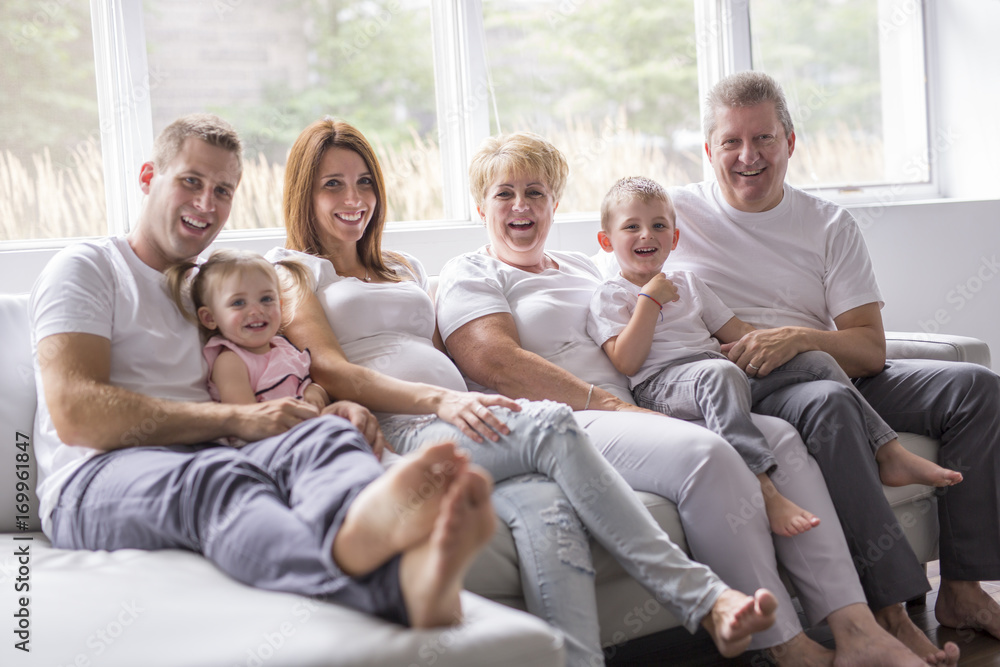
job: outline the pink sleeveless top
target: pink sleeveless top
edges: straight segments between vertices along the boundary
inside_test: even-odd
[[[309,371],[311,360],[308,350],[300,351],[283,336],[277,336],[272,339],[270,351],[264,354],[255,354],[244,349],[221,336],[213,336],[205,346],[203,352],[209,368],[208,390],[213,400],[220,401],[218,389],[211,379],[214,364],[220,353],[226,349],[234,351],[246,365],[249,374],[251,386],[259,402],[286,397],[302,398],[303,392],[311,382]]]

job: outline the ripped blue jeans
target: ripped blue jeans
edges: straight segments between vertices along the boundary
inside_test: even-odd
[[[593,445],[566,405],[549,401],[531,402],[519,399],[520,413],[497,407],[491,409],[512,431],[497,442],[476,443],[450,424],[432,416],[394,416],[383,419],[381,425],[388,442],[400,453],[411,452],[427,441],[453,440],[470,452],[472,461],[488,470],[498,484],[495,496],[497,513],[512,529],[521,565],[524,594],[529,609],[566,633],[569,665],[603,665],[588,541],[588,532],[611,553],[622,566],[693,633],[727,586],[704,565],[691,561],[659,527],[625,481]],[[544,475],[547,479],[518,477],[534,473]]]

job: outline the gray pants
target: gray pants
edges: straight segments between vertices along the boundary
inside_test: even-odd
[[[240,449],[213,444],[129,448],[98,455],[87,461],[65,485],[53,514],[52,543],[59,548],[100,550],[135,549],[185,549],[201,553],[235,579],[261,589],[297,593],[339,603],[404,625],[408,622],[399,582],[399,556],[364,577],[353,578],[340,571],[332,560],[332,542],[356,494],[384,471],[359,432],[345,419],[328,416],[309,420],[282,435],[251,443]]]
[[[734,447],[754,474],[774,472],[776,461],[764,436],[751,420],[750,414],[760,401],[778,390],[800,383],[821,380],[834,380],[857,393],[846,374],[829,354],[819,351],[809,351],[798,355],[766,376],[750,378],[735,364],[719,353],[707,352],[678,360],[666,366],[635,388],[632,393],[638,405],[684,420],[703,420],[708,428],[721,436]],[[883,444],[895,438],[897,434],[858,395],[858,404],[862,411],[870,445],[873,451]]]
[[[939,491],[938,502],[942,577],[960,580],[994,580],[1000,578],[1000,377],[979,365],[919,360],[891,360],[879,375],[853,381],[865,400],[895,429],[941,439],[940,462],[963,473],[964,482]],[[784,388],[763,399],[755,410],[780,417],[795,425],[822,470],[870,604],[876,609],[922,595],[929,589],[928,581],[883,494],[875,461],[864,451],[866,427],[854,394],[837,382],[820,381]]]

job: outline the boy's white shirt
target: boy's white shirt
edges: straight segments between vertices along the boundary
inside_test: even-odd
[[[673,282],[678,292],[678,301],[663,303],[662,318],[656,323],[649,355],[637,373],[629,377],[631,389],[636,387],[666,365],[705,351],[720,352],[720,342],[711,336],[733,317],[733,312],[695,275],[686,271],[666,271],[665,276]],[[592,296],[587,331],[599,346],[609,339],[622,333],[631,319],[638,301],[641,287],[619,275],[607,279]]]

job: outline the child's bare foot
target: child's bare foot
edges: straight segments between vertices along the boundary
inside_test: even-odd
[[[351,505],[333,544],[333,559],[346,574],[361,577],[382,565],[390,558],[427,539],[439,515],[442,503],[455,479],[467,471],[469,458],[452,443],[428,444],[404,457],[360,492]]]
[[[480,468],[472,467],[455,480],[441,506],[439,515],[429,539],[405,553],[400,564],[400,581],[411,625],[414,629],[458,624],[462,619],[460,596],[465,575],[475,556],[492,537],[495,527],[495,518],[490,499],[493,485],[488,474]]]
[[[963,477],[961,473],[942,467],[907,450],[895,439],[881,446],[876,453],[876,461],[879,466],[880,479],[885,486],[896,487],[912,484],[921,484],[937,487],[951,486],[962,481]]]
[[[734,657],[745,651],[750,642],[753,633],[765,630],[774,624],[777,601],[771,592],[765,589],[758,589],[752,598],[736,590],[728,589],[717,599],[710,612],[701,622],[712,638],[720,654],[724,657]]]
[[[820,519],[791,501],[780,493],[766,474],[757,475],[760,480],[765,506],[765,510],[772,532],[777,535],[784,536],[794,536],[805,532],[820,524]]]

